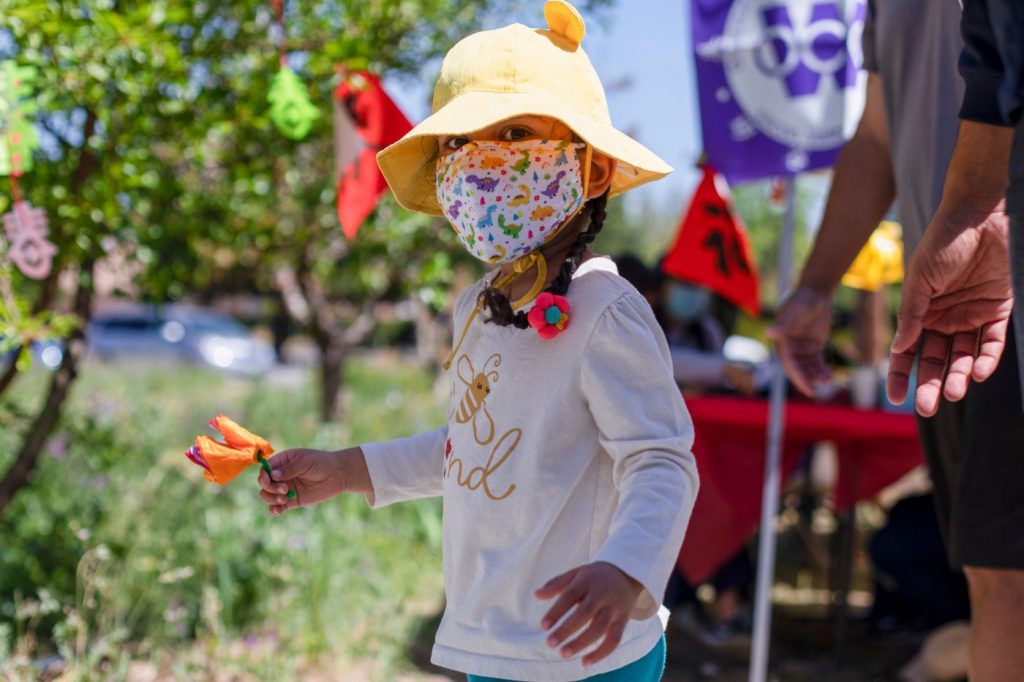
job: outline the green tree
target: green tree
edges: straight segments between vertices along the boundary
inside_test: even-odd
[[[9,268],[3,273],[14,292],[15,302],[5,314],[0,332],[14,345],[26,347],[35,338],[65,331],[66,324],[51,325],[55,311],[73,315],[79,323],[69,335],[63,362],[53,376],[38,413],[24,418],[22,444],[0,482],[0,511],[27,480],[40,451],[56,422],[77,373],[84,348],[82,326],[89,316],[92,299],[92,271],[106,237],[125,238],[125,207],[147,201],[156,206],[173,196],[174,188],[159,181],[166,173],[157,154],[154,136],[170,129],[185,110],[169,107],[162,88],[183,87],[188,77],[174,34],[166,29],[169,19],[146,2],[114,12],[107,3],[5,2],[0,25],[7,27],[10,55],[21,65],[36,67],[38,124],[47,140],[45,155],[22,180],[24,198],[47,211],[50,218],[50,238],[59,249],[51,275],[41,283],[29,280]],[[9,387],[21,364],[14,362],[0,379],[0,389]],[[57,284],[65,273],[73,285],[60,297]],[[0,212],[10,209],[10,199],[1,197]]]
[[[437,307],[440,288],[448,283],[456,250],[448,230],[421,216],[411,216],[387,200],[354,243],[342,240],[334,216],[330,116],[320,116],[302,142],[289,141],[272,126],[267,95],[279,67],[279,49],[288,51],[291,65],[310,89],[310,99],[327,114],[337,66],[413,77],[432,65],[458,38],[483,26],[495,26],[526,6],[540,16],[539,4],[522,0],[330,0],[283,3],[284,45],[278,40],[271,3],[260,0],[219,3],[191,0],[118,1],[114,0],[7,0],[0,12],[8,56],[38,70],[38,123],[46,143],[33,171],[22,181],[26,197],[51,215],[51,239],[60,249],[52,276],[40,284],[6,271],[18,303],[0,330],[16,346],[65,330],[51,322],[55,310],[73,315],[78,322],[38,413],[23,419],[24,442],[0,482],[0,512],[28,479],[76,376],[84,347],[82,330],[91,312],[94,264],[112,250],[126,255],[140,267],[135,283],[144,296],[161,301],[243,287],[276,294],[317,341],[323,355],[321,417],[335,417],[345,356],[372,329],[374,301],[415,292],[419,301]],[[21,364],[13,364],[0,379],[0,391],[10,385]],[[62,297],[57,287],[63,277],[75,283]],[[585,10],[607,5],[611,0],[589,0]]]

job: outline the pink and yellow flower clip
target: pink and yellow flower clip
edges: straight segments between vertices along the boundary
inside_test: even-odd
[[[569,302],[565,297],[547,292],[543,292],[537,298],[534,306],[527,315],[527,320],[530,326],[536,330],[540,338],[547,340],[555,337],[567,328],[569,321]]]

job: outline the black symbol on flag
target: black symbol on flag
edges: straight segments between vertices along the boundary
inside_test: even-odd
[[[717,226],[710,229],[701,246],[715,251],[716,263],[716,268],[723,277],[731,278],[734,271],[749,276],[751,272],[742,247],[736,235],[735,230]],[[729,214],[724,208],[712,203],[705,203],[703,208],[709,219],[729,220]]]

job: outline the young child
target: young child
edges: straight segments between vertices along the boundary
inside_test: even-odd
[[[656,155],[612,127],[600,81],[580,45],[585,29],[579,13],[563,0],[550,0],[545,7],[548,30],[515,25],[471,35],[454,46],[444,60],[434,96],[434,113],[377,158],[397,201],[408,208],[447,218],[471,254],[498,268],[459,296],[454,307],[455,344],[446,366],[452,387],[448,424],[413,437],[331,452],[292,449],[274,456],[272,477],[260,473],[261,495],[273,513],[320,502],[343,492],[363,493],[372,507],[428,496],[443,495],[446,607],[431,658],[436,664],[469,674],[469,680],[532,680],[550,682],[590,679],[646,682],[660,679],[665,661],[663,596],[699,487],[692,453],[693,427],[673,378],[668,348],[648,303],[616,272],[610,259],[594,257],[587,248],[603,225],[606,199],[671,171]]]

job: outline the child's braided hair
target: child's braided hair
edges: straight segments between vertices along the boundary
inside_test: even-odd
[[[546,291],[563,297],[567,292],[573,276],[581,261],[584,251],[594,240],[602,228],[605,219],[608,192],[587,202],[586,208],[590,221],[588,227],[580,232],[561,266],[558,274]],[[488,282],[479,295],[478,304],[489,314],[485,322],[506,326],[511,325],[521,329],[529,327],[525,311],[515,312],[507,297]]]

